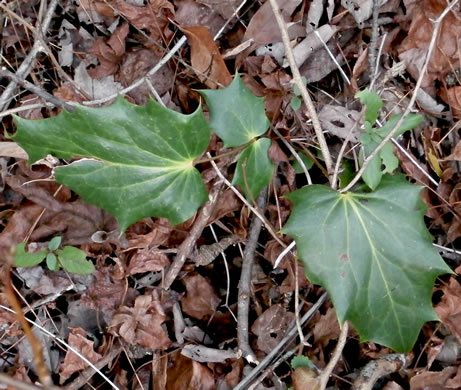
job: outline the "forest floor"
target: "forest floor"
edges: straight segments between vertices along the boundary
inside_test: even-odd
[[[446,0],[277,0],[298,68],[310,94],[334,162],[341,152],[352,168],[357,167],[361,104],[354,94],[372,85],[384,101],[383,114],[403,112],[416,96],[412,112],[423,114],[424,123],[394,141],[394,151],[408,180],[423,186],[422,197],[427,207],[425,222],[442,257],[455,273],[436,278],[432,303],[441,320],[425,323],[411,353],[395,354],[391,349],[372,342],[362,342],[352,325],[340,343],[341,331],[334,308],[323,288],[306,279],[302,265],[290,251],[274,269],[275,261],[292,239],[280,233],[292,210],[292,203],[282,196],[306,185],[309,180],[316,184],[329,184],[324,161],[309,113],[293,83],[293,70],[286,58],[286,49],[269,0],[23,0],[0,1],[0,113],[5,134],[0,134],[0,241],[3,291],[0,295],[0,382],[11,388],[30,389],[39,387],[141,389],[324,389],[461,389],[461,289],[459,273],[461,242],[460,123],[461,113],[461,4],[455,3],[436,28],[434,22],[449,5]],[[235,195],[236,187],[225,184],[213,193],[212,206],[175,227],[165,218],[143,218],[121,234],[115,219],[106,212],[81,200],[76,193],[54,181],[53,167],[71,162],[49,156],[30,166],[25,151],[6,136],[15,132],[13,116],[36,120],[58,116],[66,102],[108,107],[118,93],[135,105],[144,105],[152,98],[175,111],[190,115],[201,103],[207,116],[209,110],[197,90],[227,87],[237,72],[252,93],[262,98],[271,127],[268,133],[272,143],[269,154],[276,168],[260,211],[265,208],[265,222],[259,231],[248,202]],[[30,251],[46,247],[55,236],[65,245],[81,249],[96,268],[89,276],[49,270],[44,264],[28,268],[12,267],[12,250],[23,241]],[[209,189],[220,179],[215,168],[206,162],[198,167]],[[238,298],[249,298],[247,322],[249,342],[243,350],[245,330]],[[184,257],[178,272],[165,289],[165,277],[178,256]],[[236,161],[224,157],[217,165],[231,178]],[[215,155],[223,151],[223,142],[214,134],[207,151]],[[421,73],[433,37],[435,43],[427,62],[427,72]],[[292,151],[304,156],[305,168],[296,161]],[[24,328],[21,312],[30,323],[33,335]],[[243,265],[252,260],[252,268]]]

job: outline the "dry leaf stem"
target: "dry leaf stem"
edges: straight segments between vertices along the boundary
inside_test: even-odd
[[[32,48],[16,72],[16,76],[21,79],[25,79],[32,69],[35,62],[36,57],[39,52],[43,50],[42,42],[38,39],[36,39]],[[58,0],[51,0],[48,7],[45,17],[43,18],[43,22],[38,29],[40,33],[44,36],[49,28],[52,18],[58,4]],[[15,81],[11,81],[0,96],[0,111],[3,111],[9,104],[16,88],[17,84]]]
[[[177,277],[187,258],[191,256],[196,242],[201,235],[209,220],[217,203],[223,184],[223,181],[215,182],[209,194],[209,200],[201,207],[193,226],[185,240],[181,244],[171,266],[166,274],[163,284],[164,289],[168,289]]]
[[[453,0],[444,10],[438,18],[433,22],[434,28],[426,57],[411,98],[404,113],[394,127],[389,133],[381,142],[372,153],[368,155],[364,161],[362,166],[353,179],[341,192],[349,191],[360,179],[368,165],[385,145],[395,134],[399,129],[413,108],[417,95],[417,93],[420,88],[426,72],[433,50],[435,46],[441,22],[444,18],[458,2],[458,0]],[[269,0],[274,1],[276,0]]]
[[[305,104],[312,122],[313,127],[316,134],[329,176],[333,173],[333,164],[330,152],[329,151],[314,105],[305,85],[304,85],[291,48],[290,41],[285,23],[280,13],[276,0],[269,0],[281,34],[286,54],[293,76],[293,80],[300,91],[304,104]],[[327,179],[331,180],[331,176]]]
[[[254,214],[249,229],[248,238],[246,244],[242,263],[241,274],[238,289],[238,325],[237,329],[238,339],[238,344],[244,358],[250,363],[257,363],[256,357],[249,343],[248,331],[249,329],[249,305],[252,292],[251,284],[254,259],[256,248],[263,222]],[[257,202],[258,210],[264,215],[267,203],[267,187],[265,187],[258,196]]]

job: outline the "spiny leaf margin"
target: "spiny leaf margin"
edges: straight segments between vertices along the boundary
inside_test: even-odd
[[[143,218],[155,216],[168,218],[173,225],[189,219],[207,198],[207,192],[199,172],[193,166],[193,161],[205,151],[209,143],[210,131],[200,107],[193,114],[185,115],[168,109],[151,100],[144,106],[136,106],[119,97],[112,105],[101,108],[77,107],[74,113],[64,111],[56,117],[31,121],[15,117],[17,132],[12,138],[26,150],[32,163],[50,154],[60,158],[84,158],[69,165],[55,169],[56,180],[78,193],[84,200],[108,211],[117,218],[123,232],[131,224]]]
[[[432,246],[430,236],[423,219],[425,207],[420,198],[420,187],[408,183],[402,175],[384,176],[376,191],[369,193],[350,193],[341,194],[325,186],[315,185],[305,187],[286,196],[294,205],[291,215],[282,231],[295,239],[300,257],[305,267],[306,276],[313,282],[325,287],[333,301],[340,323],[349,320],[354,324],[364,342],[368,340],[390,347],[399,352],[411,351],[422,326],[426,321],[438,319],[432,307],[431,297],[434,280],[439,274],[452,272]]]

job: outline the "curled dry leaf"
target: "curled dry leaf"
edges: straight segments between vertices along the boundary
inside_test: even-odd
[[[461,366],[455,367],[451,366],[446,368],[439,372],[426,371],[418,375],[414,376],[410,379],[410,386],[411,390],[440,390],[459,389],[461,385]]]
[[[188,315],[199,320],[205,320],[214,314],[220,302],[220,300],[216,294],[213,287],[207,279],[199,274],[192,274],[183,279],[186,288],[187,294],[181,301],[183,311]]]
[[[398,48],[399,56],[400,60],[405,61],[408,70],[412,77],[416,80],[419,76],[433,32],[433,24],[431,20],[436,20],[445,8],[447,3],[443,1],[433,0],[412,1],[407,8],[407,13],[411,22],[407,37],[404,41]],[[430,86],[433,80],[439,78],[460,66],[458,49],[461,45],[461,19],[452,9],[441,22],[439,33],[435,47],[428,65],[428,70],[423,80],[422,87]]]
[[[448,285],[441,286],[441,290],[445,293],[444,294],[440,302],[436,305],[435,310],[442,322],[458,340],[461,344],[461,286],[455,278],[451,277]]]
[[[166,319],[165,315],[157,311],[155,302],[153,300],[152,294],[148,294],[136,298],[134,307],[123,306],[118,313],[114,315],[111,325],[113,332],[117,333],[127,342],[132,345],[139,345],[154,350],[161,349],[165,349],[170,346],[171,342],[166,332],[161,325]]]
[[[203,26],[193,26],[181,28],[187,37],[191,48],[191,60],[192,66],[197,73],[200,80],[209,88],[216,89],[220,83],[223,86],[227,86],[232,82],[232,78],[213,38],[210,33],[209,29]]]
[[[161,252],[154,249],[149,249],[145,248],[137,251],[130,260],[127,272],[130,275],[147,272],[158,272],[162,270],[166,267],[170,265],[170,261],[167,255]]]
[[[335,310],[331,306],[324,315],[321,315],[319,320],[315,324],[313,331],[314,339],[316,344],[320,344],[324,347],[328,345],[329,341],[338,339],[340,332],[340,330]]]
[[[94,342],[88,339],[85,331],[81,328],[72,328],[68,338],[68,344],[79,352],[92,363],[99,361],[102,357],[101,355],[94,351]],[[85,369],[88,365],[78,356],[70,350],[67,350],[64,360],[61,364],[60,373],[60,383],[61,385],[75,372]]]
[[[94,78],[98,79],[109,75],[113,75],[117,71],[121,60],[125,53],[126,40],[129,30],[129,25],[126,22],[116,29],[107,42],[101,37],[96,40],[88,51],[91,54],[95,55],[98,59],[100,64],[95,68],[88,70],[89,75]]]

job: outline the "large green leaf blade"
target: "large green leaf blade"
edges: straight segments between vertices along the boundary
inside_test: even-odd
[[[200,109],[190,115],[184,115],[163,107],[151,100],[146,106],[134,106],[122,98],[118,98],[111,106],[100,108],[77,107],[75,113],[63,112],[56,117],[43,120],[30,121],[15,117],[18,130],[13,137],[27,152],[31,163],[49,154],[62,158],[85,157],[69,166],[55,168],[56,180],[74,190],[86,201],[107,210],[117,218],[123,231],[131,224],[144,217],[156,216],[168,218],[175,225],[191,217],[208,196],[199,172],[193,167],[193,161],[205,151],[209,143],[210,129]]]
[[[233,180],[233,184],[238,185],[243,191],[248,199],[254,201],[258,196],[261,190],[271,182],[274,171],[274,165],[270,159],[268,154],[271,144],[271,140],[266,138],[261,138],[250,145],[241,153],[238,159],[236,171]]]
[[[210,110],[210,120],[211,126],[216,133],[224,142],[224,148],[241,146],[249,142],[253,139],[265,133],[269,127],[269,121],[265,114],[263,98],[259,98],[252,94],[242,81],[238,74],[236,74],[233,81],[228,87],[218,90],[200,90],[201,95],[203,95]]]
[[[419,196],[420,188],[406,182],[402,176],[384,176],[376,191],[371,193],[350,193],[340,194],[324,186],[313,185],[293,192],[287,196],[295,205],[283,232],[295,238],[299,255],[305,266],[306,274],[312,282],[323,285],[331,296],[340,321],[351,320],[363,340],[370,340],[390,347],[399,352],[411,350],[422,326],[426,321],[438,319],[431,305],[432,289],[436,275],[451,272],[431,244],[431,237],[423,222],[424,206]]]

